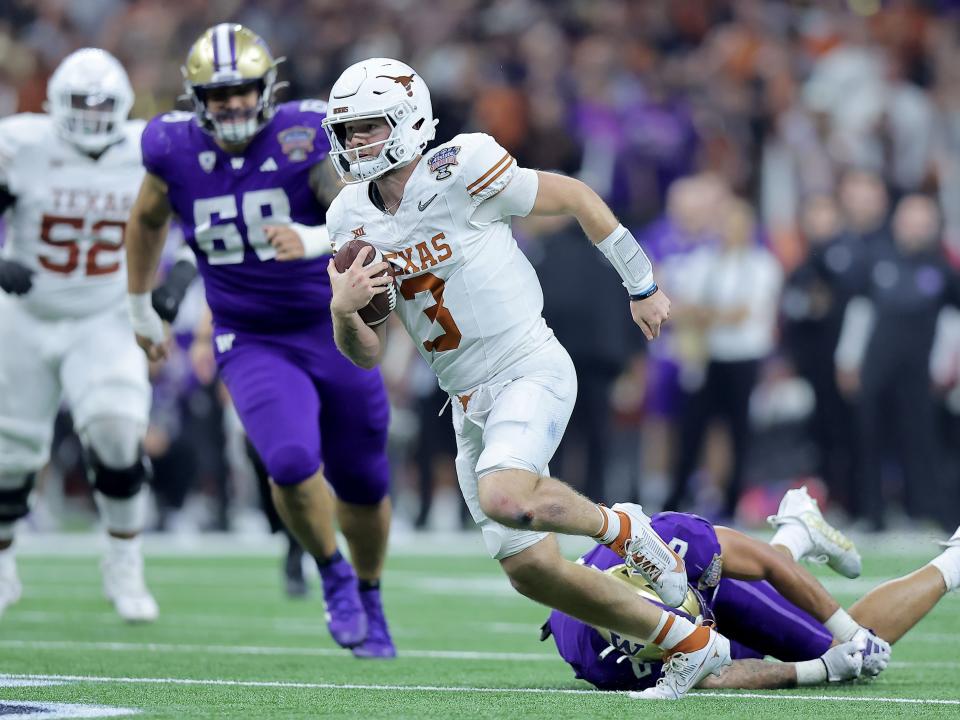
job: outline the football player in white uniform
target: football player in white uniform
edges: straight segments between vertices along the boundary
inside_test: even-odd
[[[135,343],[125,308],[126,276],[122,241],[125,222],[143,176],[138,142],[144,123],[127,120],[134,94],[121,63],[102,49],[85,48],[70,54],[55,71],[48,84],[48,114],[20,114],[0,120],[0,200],[6,213],[8,233],[0,265],[0,580],[0,615],[21,593],[12,550],[14,523],[26,515],[34,475],[48,460],[55,416],[64,397],[84,448],[95,499],[108,532],[108,549],[102,563],[104,593],[126,621],[153,621],[158,615],[157,605],[145,586],[139,536],[144,519],[143,484],[149,470],[140,445],[147,425],[150,399],[146,360]]]
[[[581,619],[662,643],[678,660],[667,665],[678,695],[730,661],[728,641],[708,627],[698,626],[641,600],[621,583],[598,577],[595,571],[562,559],[553,532],[591,537],[615,550],[636,571],[648,578],[668,604],[680,605],[686,589],[686,574],[682,559],[658,537],[639,505],[599,506],[549,475],[547,464],[561,439],[575,400],[576,378],[572,362],[542,318],[542,293],[537,276],[515,242],[510,227],[510,216],[571,215],[619,273],[630,295],[630,312],[649,340],[657,336],[669,313],[669,301],[654,283],[652,267],[635,239],[618,221],[600,197],[583,183],[563,176],[523,168],[488,134],[463,134],[424,154],[435,133],[429,92],[422,78],[402,62],[377,58],[348,67],[333,86],[324,125],[333,149],[330,156],[347,186],[328,209],[327,228],[336,247],[360,237],[400,268],[399,317],[451,398],[458,446],[457,469],[461,489],[489,550],[521,594]],[[329,262],[335,335],[339,348],[358,365],[371,368],[383,358],[385,323],[369,328],[356,312],[393,281],[375,276],[388,266],[382,261],[363,267],[369,248],[342,274]]]

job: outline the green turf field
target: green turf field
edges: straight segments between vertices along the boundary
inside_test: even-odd
[[[19,561],[25,596],[0,619],[0,717],[19,701],[92,704],[137,710],[142,718],[527,718],[572,719],[626,717],[849,718],[857,716],[960,718],[960,598],[949,595],[915,631],[895,647],[892,665],[880,680],[852,685],[762,693],[698,693],[679,703],[642,703],[617,694],[592,692],[557,658],[552,644],[537,641],[545,611],[513,593],[493,562],[469,548],[435,557],[408,551],[391,557],[384,583],[386,604],[401,657],[394,661],[357,660],[333,644],[324,628],[318,589],[308,601],[290,601],[281,596],[277,562],[265,556],[181,557],[161,554],[148,557],[147,578],[161,606],[161,619],[153,626],[125,626],[101,598],[96,556],[24,555]],[[933,555],[933,548],[918,544],[916,549],[885,554],[865,550],[864,578],[849,582],[824,574],[830,588],[846,605],[878,581],[913,569]],[[86,716],[103,717],[106,709]]]

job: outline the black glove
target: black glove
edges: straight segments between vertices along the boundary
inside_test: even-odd
[[[0,289],[8,293],[16,295],[25,295],[32,287],[32,276],[35,274],[33,270],[16,261],[0,259]]]
[[[152,291],[152,304],[155,310],[162,320],[171,323],[175,320],[181,303],[192,281],[198,272],[194,263],[184,260],[177,261],[169,272],[163,284]]]

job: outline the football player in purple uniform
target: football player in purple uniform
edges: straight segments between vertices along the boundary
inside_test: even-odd
[[[315,100],[275,104],[276,63],[263,40],[244,26],[222,23],[207,30],[191,48],[182,72],[195,112],[170,112],[154,118],[143,132],[142,151],[147,172],[131,214],[126,234],[130,312],[138,343],[154,361],[167,355],[163,325],[152,305],[150,292],[169,220],[176,213],[198,262],[214,324],[213,342],[218,367],[248,435],[269,472],[276,506],[283,520],[319,565],[331,636],[359,657],[394,657],[395,651],[382,609],[379,586],[391,514],[386,452],[388,405],[380,373],[357,368],[339,353],[333,341],[329,306],[331,294],[324,255],[330,252],[323,224],[327,200],[336,193],[336,177],[325,159],[329,148],[321,126],[326,104]],[[337,550],[333,517],[335,513],[349,545],[356,572]]]
[[[828,562],[834,568],[859,567],[859,558],[848,540],[824,520],[814,501],[803,488],[789,491],[771,522],[780,529],[768,545],[726,527],[714,526],[697,515],[669,512],[652,516],[653,527],[685,559],[690,585],[685,603],[676,611],[665,605],[641,577],[627,573],[619,557],[601,545],[582,557],[582,562],[636,586],[638,593],[664,608],[701,621],[712,621],[730,639],[733,662],[716,677],[708,676],[698,686],[702,688],[781,688],[851,680],[862,674],[875,677],[889,664],[890,646],[918,623],[946,593],[960,587],[960,528],[944,545],[946,549],[923,568],[878,586],[845,611],[798,562],[803,559]],[[543,628],[542,640],[553,634],[559,652],[579,677],[601,689],[639,691],[656,684],[664,663],[671,663],[656,646],[588,625],[554,610]],[[762,660],[767,654],[784,662],[776,664]]]

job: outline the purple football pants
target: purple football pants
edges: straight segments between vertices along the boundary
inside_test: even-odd
[[[273,480],[280,485],[294,485],[311,477],[322,465],[325,476],[343,502],[365,505],[377,504],[388,492],[389,471],[386,448],[389,407],[380,372],[356,367],[336,349],[329,321],[310,328],[277,334],[236,332],[218,325],[215,330],[215,350],[219,370],[248,435]]]
[[[771,656],[786,662],[809,660],[821,656],[832,644],[832,635],[824,625],[786,599],[767,582],[750,582],[726,578],[721,580],[714,596],[712,606],[717,629],[741,647],[731,651],[734,659]]]

